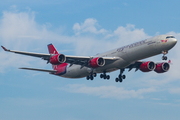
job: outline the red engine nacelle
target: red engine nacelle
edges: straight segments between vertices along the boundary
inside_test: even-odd
[[[140,70],[143,72],[148,72],[154,70],[155,68],[156,67],[154,62],[150,61],[146,62],[145,62],[140,65]]]
[[[163,73],[168,71],[170,67],[169,63],[164,62],[162,63],[156,64],[156,67],[154,71],[158,73]]]
[[[53,56],[50,58],[50,63],[54,65],[57,65],[65,62],[66,60],[66,59],[65,55],[61,54],[57,54]]]
[[[105,62],[105,61],[102,57],[98,57],[93,59],[89,62],[89,65],[93,68],[95,68],[104,66]]]

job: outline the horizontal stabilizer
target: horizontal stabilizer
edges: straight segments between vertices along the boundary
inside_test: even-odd
[[[42,69],[30,68],[18,68],[21,69],[30,70],[39,71],[52,73],[56,73],[57,71],[56,70],[52,70]]]
[[[5,50],[3,51],[7,51],[9,50],[4,47],[4,46],[0,46]]]

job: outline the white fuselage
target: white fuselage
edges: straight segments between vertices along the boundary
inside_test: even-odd
[[[92,72],[96,73],[111,72],[126,67],[132,63],[138,60],[144,59],[152,56],[157,55],[162,53],[162,51],[167,51],[171,49],[176,44],[177,40],[174,38],[165,38],[169,35],[162,35],[158,36],[143,40],[135,43],[118,48],[98,55],[98,57],[117,57],[120,58],[114,62],[110,64],[106,64],[102,67],[94,68],[83,67],[83,68],[79,65],[71,65],[73,66],[68,65],[66,69],[66,73],[62,75],[62,77],[71,78],[78,78],[85,77],[92,73]],[[96,57],[97,57],[97,56],[93,56]]]

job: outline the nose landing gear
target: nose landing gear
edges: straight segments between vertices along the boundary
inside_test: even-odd
[[[162,51],[163,57],[162,55],[162,60],[167,60],[167,56],[164,56],[169,52],[165,50],[166,51]]]

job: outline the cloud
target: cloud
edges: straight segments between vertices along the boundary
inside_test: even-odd
[[[37,49],[38,47],[40,54],[42,50],[47,51],[46,49],[42,49],[42,48],[46,48],[46,45],[50,43],[57,42],[62,44],[71,42],[72,40],[70,39],[71,37],[64,36],[60,34],[58,34],[52,31],[48,30],[48,28],[50,25],[49,23],[41,24],[43,25],[39,24],[35,21],[35,12],[31,11],[28,11],[18,12],[18,10],[13,10],[15,11],[4,11],[2,16],[0,19],[0,44],[8,48],[9,49],[23,51],[28,51],[33,52],[33,49]],[[33,65],[38,66],[40,67],[42,62],[41,60],[35,62],[35,59],[31,57],[24,57],[19,55],[5,52],[1,49],[0,53],[1,57],[0,56],[0,61],[2,61],[0,64],[0,72],[4,72],[6,68],[24,66],[29,66],[33,64]],[[44,46],[45,47],[40,47],[40,46]]]
[[[25,45],[28,45],[23,48],[25,48],[31,45],[32,46],[36,45],[33,43],[44,43],[57,41],[63,43],[67,43],[73,41],[70,39],[66,37],[68,36],[64,36],[53,31],[48,30],[49,27],[51,27],[51,25],[50,23],[38,24],[35,20],[35,15],[36,15],[34,11],[29,11],[31,10],[21,12],[17,12],[16,10],[12,11],[4,11],[2,16],[0,20],[0,36],[3,44],[17,46],[17,43]]]
[[[180,88],[178,87],[176,88],[170,88],[169,91],[171,94],[180,94]]]
[[[149,38],[150,37],[152,36],[147,35],[144,31],[144,29],[139,29],[134,27],[136,26],[132,24],[127,24],[125,27],[121,26],[119,26],[115,31],[114,29],[113,33],[108,34],[107,33],[106,38],[112,39],[116,39],[119,41],[116,41],[120,44],[124,44],[122,45],[128,44],[128,43],[137,41]]]
[[[144,98],[144,94],[156,92],[156,89],[154,88],[147,88],[135,90],[127,90],[122,87],[110,86],[105,86],[93,87],[89,87],[83,84],[70,84],[63,88],[58,88],[58,90],[63,90],[74,93],[81,93],[91,95],[98,96],[104,98],[108,98],[123,99],[136,98],[140,99]]]
[[[45,46],[49,43],[55,43],[55,46],[63,46],[65,49],[67,44],[70,45],[72,50],[71,55],[82,55],[89,56],[119,47],[136,41],[145,39],[151,37],[142,29],[137,28],[132,24],[128,24],[125,26],[119,26],[114,30],[108,30],[101,28],[96,19],[92,18],[88,18],[82,23],[75,23],[73,27],[75,34],[71,35],[63,35],[62,33],[58,33],[48,29],[51,27],[51,23],[40,24],[36,22],[35,17],[36,17],[36,13],[30,10],[26,11],[19,11],[15,9],[14,11],[4,11],[2,16],[0,20],[0,36],[1,40],[0,43],[8,48],[13,49],[27,51],[37,50],[34,52],[48,51],[42,47],[39,46]],[[31,66],[44,67],[45,62],[40,60],[34,59],[30,57],[23,57],[19,55],[15,55],[10,53],[5,53],[4,51],[0,51],[1,56],[0,61],[4,61],[0,63],[1,69],[0,67],[0,72],[3,72],[6,68],[24,66]],[[170,78],[173,79],[179,79],[178,70],[180,66],[179,62],[180,58],[178,52],[177,53],[179,47],[178,43],[169,53],[170,57],[173,63],[169,72],[170,74],[165,74],[166,82],[154,80],[150,81],[151,83],[159,85],[166,84],[170,82]],[[180,33],[176,33],[172,31],[167,34],[173,34],[176,38],[180,39]],[[19,59],[23,59],[23,61],[19,61]]]
[[[70,36],[64,35],[60,33],[55,32],[49,29],[52,25],[49,23],[40,24],[36,22],[36,12],[30,10],[26,11],[21,11],[17,10],[16,6],[13,6],[11,11],[4,11],[2,16],[0,20],[0,32],[1,44],[9,49],[15,50],[35,52],[48,51],[42,47],[39,46],[45,46],[50,43],[55,43],[55,46],[61,46],[65,47],[64,44],[70,45],[73,52],[70,54],[91,56],[114,48],[119,47],[130,42],[130,35],[132,39],[137,37],[132,35],[138,34],[143,38],[142,34],[143,30],[136,29],[134,25],[128,25],[125,27],[120,26],[118,29],[113,32],[107,30],[100,27],[97,20],[93,18],[88,18],[82,24],[76,23],[74,24],[73,29],[75,32],[75,34]],[[4,51],[0,51],[1,56],[0,60],[4,62],[0,62],[1,69],[0,67],[0,72],[3,72],[6,68],[10,67],[27,66],[25,65],[31,66],[31,64],[38,67],[43,67],[41,60],[35,62],[35,59],[29,57],[25,57],[18,55],[14,55],[10,53],[5,53]],[[127,36],[119,37],[126,33]],[[111,33],[111,38],[106,37]],[[23,58],[23,62],[18,60]],[[88,34],[85,37],[84,34]]]
[[[80,23],[75,23],[73,27],[73,29],[76,35],[80,35],[82,33],[89,33],[100,34],[104,34],[108,31],[104,29],[97,30],[97,28],[95,27],[99,26],[96,19],[90,18],[87,19],[83,22],[85,23],[78,24]]]
[[[3,40],[7,40],[16,41],[17,38],[23,36],[32,36],[32,35],[34,36],[35,34],[38,35],[37,25],[35,21],[34,20],[35,17],[34,12],[29,13],[25,12],[18,12],[20,13],[13,12],[15,13],[11,12],[5,11],[3,12],[3,16],[1,20],[0,28],[1,34],[0,34],[3,39]]]
[[[109,31],[104,29],[103,35],[99,36],[98,35],[99,32],[98,31],[95,25],[96,22],[97,24],[97,20],[88,18],[88,20],[87,18],[81,26],[80,27],[79,23],[75,23],[73,29],[75,30],[75,34],[74,39],[76,39],[76,54],[81,55],[79,54],[86,55],[88,54],[93,55],[99,53],[100,53],[116,48],[121,47],[124,45],[126,45],[136,41],[145,39],[151,37],[146,34],[143,29],[141,29],[135,28],[135,25],[129,24],[128,23],[125,27],[121,26],[120,26],[115,30],[112,32],[110,29]],[[82,34],[80,34],[84,32],[89,33],[91,33],[91,35],[87,35],[85,36]],[[89,30],[90,28],[95,28],[90,30]],[[88,26],[89,27],[84,27],[84,26]],[[89,28],[86,30],[84,29]],[[76,31],[77,29],[79,31]],[[91,31],[95,30],[94,31],[94,32]],[[79,34],[78,35],[78,36],[75,35]],[[88,21],[90,22],[87,22]],[[76,27],[76,30],[75,29]],[[95,35],[92,35],[93,34]]]
[[[4,99],[0,99],[2,102],[7,102],[13,104],[11,105],[20,106],[20,105],[27,106],[36,106],[44,104],[47,104],[47,100],[42,100],[35,98],[2,98]]]
[[[46,45],[49,43],[55,43],[55,46],[59,46],[64,48],[68,47],[72,50],[71,55],[82,55],[89,56],[119,47],[136,41],[145,39],[151,37],[145,32],[143,28],[136,28],[136,26],[132,24],[128,24],[125,26],[117,26],[117,29],[113,30],[107,30],[103,28],[99,25],[97,20],[93,18],[88,18],[82,23],[75,23],[73,26],[74,34],[70,35],[63,35],[64,32],[60,33],[56,32],[51,29],[51,23],[40,24],[36,22],[36,13],[32,11],[21,11],[15,10],[13,11],[4,11],[2,17],[0,17],[0,43],[5,46],[9,49],[13,49],[34,52],[42,52],[40,51],[46,52]],[[179,94],[179,88],[173,90],[173,83],[180,79],[179,73],[178,73],[180,66],[179,62],[180,58],[178,51],[179,51],[179,42],[167,55],[172,61],[171,68],[169,72],[162,74],[149,74],[140,73],[138,77],[135,81],[131,81],[131,89],[129,90],[124,87],[109,86],[91,87],[84,85],[69,85],[61,89],[69,92],[80,93],[97,96],[105,98],[125,99],[134,98],[140,99],[145,98],[147,94],[165,91],[171,94]],[[0,60],[1,61],[0,66],[0,73],[7,72],[6,69],[18,68],[22,66],[31,67],[35,66],[38,68],[42,68],[46,67],[46,62],[39,59],[10,53],[4,52],[1,48],[0,55],[1,55]],[[172,31],[166,34],[171,34],[175,36],[180,41],[180,34]],[[137,75],[137,73],[132,73],[133,76]],[[157,60],[153,58],[149,58],[152,60]],[[133,88],[135,85],[138,89]]]

